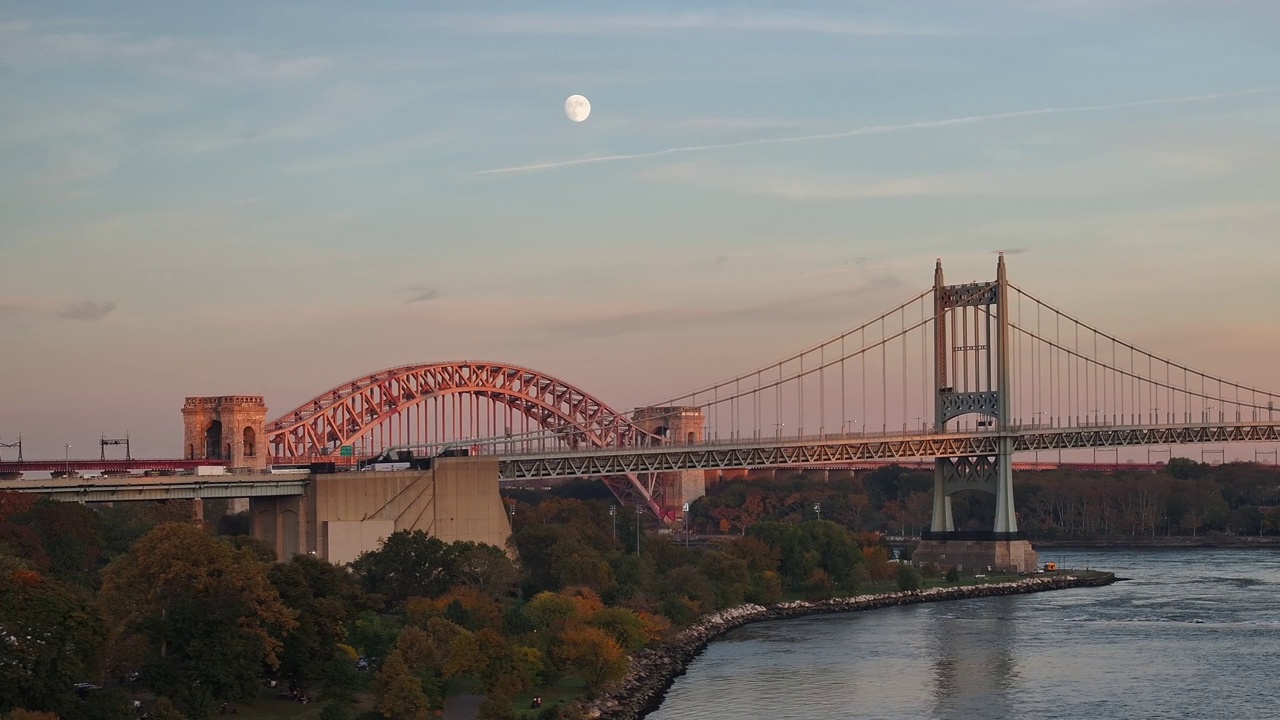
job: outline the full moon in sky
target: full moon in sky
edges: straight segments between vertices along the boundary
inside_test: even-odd
[[[584,121],[589,117],[591,110],[591,105],[587,98],[581,95],[575,94],[566,99],[565,104],[565,111],[566,115],[571,121],[580,123]]]

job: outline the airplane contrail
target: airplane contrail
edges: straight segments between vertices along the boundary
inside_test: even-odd
[[[1162,98],[1096,105],[1065,107],[1053,107],[896,124],[869,125],[835,132],[676,147],[639,153],[608,155],[479,170],[472,175],[487,175],[521,173],[619,161],[633,160],[732,148],[777,144],[812,142],[861,136],[974,124],[1003,120],[1062,114],[1096,112],[1150,106],[1198,103],[1234,97],[1272,93],[1280,88],[1267,87],[1232,92]]]

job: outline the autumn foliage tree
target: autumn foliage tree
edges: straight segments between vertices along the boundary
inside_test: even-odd
[[[141,656],[120,659],[124,665],[143,670],[154,690],[173,699],[188,716],[206,718],[218,703],[252,698],[262,666],[277,667],[282,635],[296,627],[295,613],[287,608],[267,577],[268,566],[251,554],[188,524],[159,525],[104,571],[101,600],[120,647],[139,647]],[[131,645],[131,637],[142,641]]]

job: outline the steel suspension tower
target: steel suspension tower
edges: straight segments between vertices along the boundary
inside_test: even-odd
[[[1009,292],[1004,256],[999,255],[996,281],[955,285],[945,284],[941,260],[936,264],[934,282],[935,324],[935,433],[947,434],[949,421],[968,415],[976,415],[976,429],[997,433],[996,454],[976,457],[940,457],[936,459],[933,512],[930,536],[940,540],[955,532],[949,496],[964,490],[981,490],[996,495],[996,514],[990,540],[1019,540],[1013,501],[1012,462],[1015,438],[1012,427]]]

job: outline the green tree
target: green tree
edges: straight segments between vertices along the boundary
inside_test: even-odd
[[[311,556],[298,555],[288,562],[270,567],[269,578],[285,605],[296,613],[298,626],[284,638],[279,658],[281,675],[303,690],[323,683],[326,691],[348,689],[352,678],[338,668],[339,664],[353,666],[353,661],[338,647],[347,641],[346,626],[362,602],[361,594],[348,573],[339,567]]]
[[[904,591],[921,589],[923,579],[920,573],[915,567],[905,563],[898,565],[897,576],[897,585],[900,590]]]
[[[218,703],[250,699],[254,695],[262,666],[278,667],[279,635],[296,627],[295,614],[285,606],[267,576],[267,566],[247,551],[240,550],[190,524],[159,525],[105,570],[101,598],[111,624],[125,645],[131,636],[142,641],[144,673],[154,690],[175,700],[188,716],[205,718]]]
[[[511,592],[519,582],[520,576],[519,570],[507,555],[499,548],[487,544],[468,542],[458,542],[457,547],[456,573],[459,582],[494,598],[500,598]]]
[[[715,594],[715,607],[726,608],[741,604],[750,589],[751,578],[747,563],[742,559],[729,554],[713,551],[707,551],[699,563],[700,573],[709,580]]]
[[[83,680],[96,661],[106,633],[98,611],[82,592],[67,584],[28,569],[18,568],[6,571],[0,570],[0,711],[16,708],[43,711],[61,711],[71,700],[71,690],[74,683]]]
[[[630,610],[619,607],[607,607],[593,614],[589,621],[590,625],[602,629],[608,633],[626,650],[638,650],[647,644],[648,640],[644,623],[638,615]]]
[[[449,544],[420,530],[393,532],[378,550],[362,553],[350,566],[367,592],[379,594],[389,603],[398,605],[413,596],[434,596],[442,594],[458,581],[457,560],[460,548],[455,544]]]

